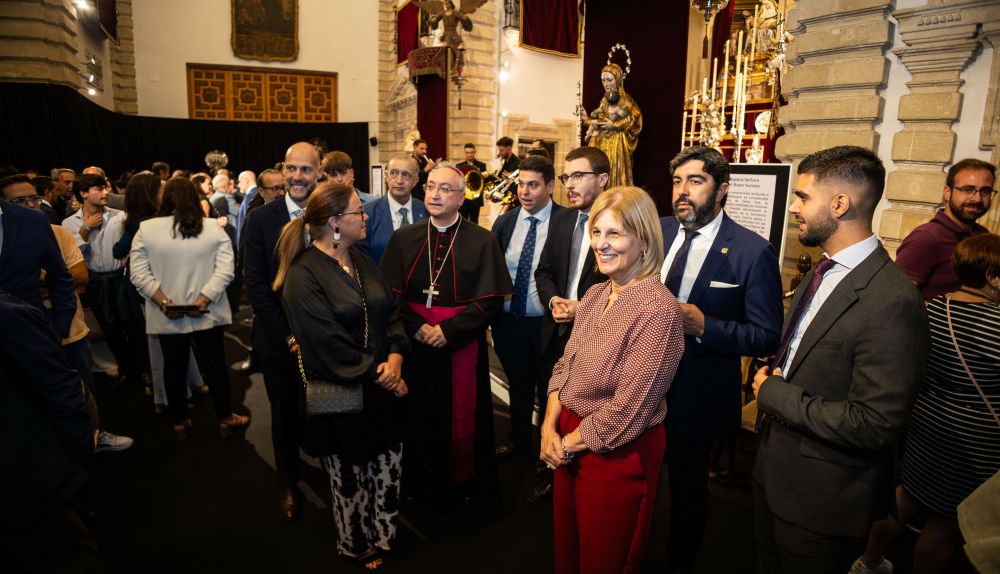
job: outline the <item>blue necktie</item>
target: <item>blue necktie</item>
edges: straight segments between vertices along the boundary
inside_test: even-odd
[[[692,240],[699,232],[684,229],[685,237],[673,260],[669,269],[665,280],[665,284],[670,291],[677,297],[679,296],[680,285],[682,281]]]
[[[530,215],[527,219],[530,224],[530,228],[523,244],[517,268],[514,286],[514,293],[511,301],[510,312],[515,319],[521,319],[525,314],[530,278],[530,274],[535,250],[538,219]]]

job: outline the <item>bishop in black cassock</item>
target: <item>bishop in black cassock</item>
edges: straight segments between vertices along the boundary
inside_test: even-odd
[[[413,341],[413,350],[404,365],[404,377],[410,389],[411,400],[404,451],[404,489],[421,494],[446,495],[458,486],[473,486],[488,490],[495,482],[495,451],[488,352],[485,334],[490,323],[502,310],[504,297],[514,291],[499,243],[493,233],[458,216],[456,212],[441,218],[452,223],[441,229],[428,220],[400,228],[391,237],[381,264],[387,283],[401,298],[406,333]],[[439,349],[419,341],[416,335],[424,324],[439,325],[447,343]]]

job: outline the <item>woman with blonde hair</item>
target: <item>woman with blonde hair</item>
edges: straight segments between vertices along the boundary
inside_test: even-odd
[[[615,187],[601,194],[591,208],[589,222],[591,244],[600,271],[610,279],[591,287],[580,302],[572,332],[564,353],[553,370],[542,431],[541,459],[555,471],[553,497],[557,573],[638,571],[645,549],[664,455],[665,436],[662,424],[666,414],[665,396],[684,351],[683,320],[677,300],[660,280],[659,271],[664,258],[662,234],[654,202],[644,190],[633,187]]]
[[[365,213],[354,188],[341,184],[331,184],[317,188],[309,197],[303,216],[287,223],[278,241],[279,267],[273,287],[282,292],[282,301],[300,356],[300,375],[304,381],[320,380],[332,385],[361,385],[363,407],[360,412],[333,414],[307,413],[303,448],[310,454],[319,457],[330,478],[334,514],[339,532],[338,553],[355,559],[368,570],[378,569],[382,564],[380,553],[388,551],[395,536],[398,512],[400,468],[402,452],[402,415],[400,398],[408,392],[401,375],[403,354],[410,350],[397,300],[374,261],[353,247],[366,236]]]

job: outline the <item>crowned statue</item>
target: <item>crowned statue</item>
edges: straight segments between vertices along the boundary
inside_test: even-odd
[[[610,178],[608,187],[632,185],[632,156],[637,145],[639,135],[642,129],[642,116],[639,107],[624,89],[623,82],[628,73],[631,62],[630,56],[625,71],[617,64],[611,62],[611,58],[616,48],[626,49],[619,43],[610,51],[607,64],[601,71],[601,80],[605,93],[598,107],[590,113],[586,121],[588,127],[585,139],[588,145],[601,149],[608,156],[611,165]]]

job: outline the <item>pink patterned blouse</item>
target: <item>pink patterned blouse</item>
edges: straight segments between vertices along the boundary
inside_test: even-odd
[[[610,281],[592,286],[580,302],[571,335],[562,358],[555,364],[548,391],[558,392],[561,403],[582,419],[579,429],[588,448],[595,453],[606,453],[631,442],[649,428],[662,423],[667,411],[665,396],[684,352],[683,318],[677,301],[655,274],[621,291],[617,300],[601,318],[611,292]]]

